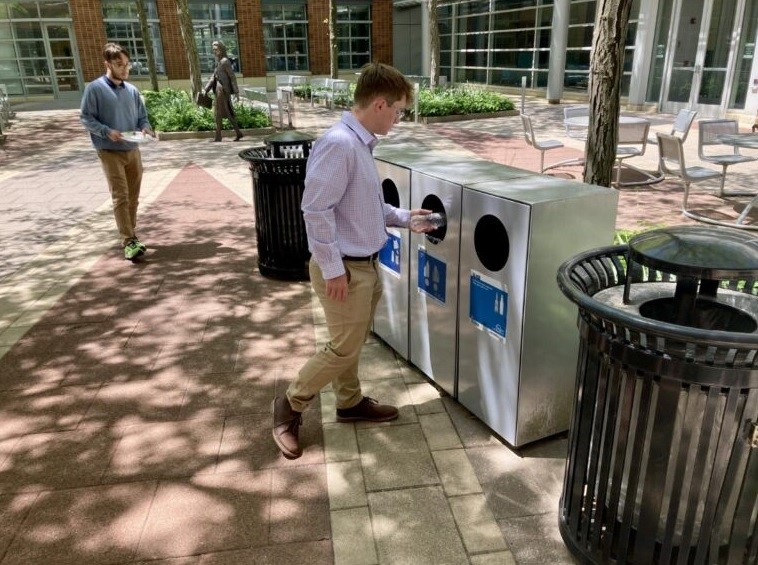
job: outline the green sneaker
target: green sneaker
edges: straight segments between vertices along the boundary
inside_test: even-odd
[[[143,253],[147,251],[147,248],[145,244],[141,242],[138,238],[135,237],[133,241],[135,242],[138,247],[142,249]]]
[[[129,260],[133,260],[143,255],[145,251],[143,247],[141,247],[139,241],[135,239],[131,239],[124,248],[124,255],[125,259]]]

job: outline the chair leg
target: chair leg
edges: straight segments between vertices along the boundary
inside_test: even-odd
[[[541,158],[540,167],[540,171],[541,175],[545,170],[544,165],[545,151],[542,151],[541,149],[540,154]]]
[[[617,159],[616,164],[617,162],[616,181],[616,187],[620,187],[621,166],[621,161]]]
[[[685,182],[684,188],[684,192],[682,206],[682,212],[686,214],[688,213],[687,209],[687,205],[689,194],[690,184],[689,182]]]
[[[723,169],[718,196],[723,197],[724,195],[725,179],[727,170],[727,166],[725,165],[724,164]]]

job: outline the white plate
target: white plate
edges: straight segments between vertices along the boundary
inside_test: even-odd
[[[141,131],[131,131],[127,132],[122,132],[122,140],[135,143],[142,143],[153,139],[151,136],[143,134]]]

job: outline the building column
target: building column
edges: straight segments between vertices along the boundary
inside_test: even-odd
[[[381,62],[389,65],[393,65],[393,3],[383,0],[373,0],[372,5],[372,47],[371,60]]]
[[[261,0],[237,0],[236,4],[238,25],[238,40],[241,63],[241,70],[243,77],[266,77],[265,60],[265,48],[264,44],[261,5]]]
[[[83,77],[85,81],[89,82],[102,75],[105,71],[102,54],[106,39],[101,0],[70,0],[70,10]]]
[[[172,80],[189,80],[189,63],[182,38],[175,0],[157,0],[157,6],[164,59],[167,79]]]
[[[635,44],[635,52],[632,69],[631,81],[628,98],[628,107],[639,109],[643,107],[646,99],[646,93],[650,75],[654,62],[653,58],[656,18],[658,11],[659,0],[641,0]]]
[[[430,36],[429,13],[428,4],[426,0],[422,0],[421,5],[421,59],[422,63],[421,76],[431,76],[430,55]],[[437,63],[439,68],[439,60]]]
[[[549,104],[559,104],[563,93],[568,36],[570,0],[555,0],[553,8],[553,18],[551,32],[550,65],[548,75],[547,98]]]

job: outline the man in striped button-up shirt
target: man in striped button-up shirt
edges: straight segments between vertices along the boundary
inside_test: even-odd
[[[384,202],[381,183],[372,154],[379,135],[386,135],[400,119],[412,97],[412,86],[398,70],[380,63],[372,63],[365,66],[357,82],[352,112],[343,112],[341,121],[330,128],[315,144],[308,161],[302,207],[312,259],[309,268],[312,285],[324,308],[330,339],[302,368],[283,396],[275,398],[273,437],[285,457],[296,458],[302,454],[298,436],[302,413],[324,386],[331,382],[336,396],[337,422],[364,420],[380,422],[397,418],[398,412],[394,406],[384,405],[362,395],[358,372],[359,358],[381,291],[376,262],[377,253],[387,241],[386,226],[408,227],[411,217],[429,211],[398,209]]]

